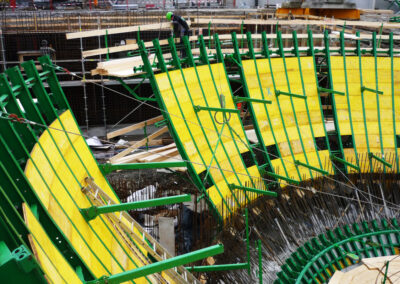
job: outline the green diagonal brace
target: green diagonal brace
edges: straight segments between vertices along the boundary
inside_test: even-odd
[[[369,88],[368,87],[362,86],[361,89],[362,92],[367,91],[378,94],[383,95],[383,91],[381,91]]]
[[[337,157],[333,155],[331,155],[330,158],[331,160],[339,162],[352,168],[358,171],[360,171],[360,168],[358,166],[354,165],[343,159]]]
[[[265,174],[271,177],[282,180],[298,185],[300,184],[300,182],[296,180],[283,176],[270,172],[265,171]]]
[[[235,102],[246,102],[259,103],[268,104],[272,104],[272,101],[268,100],[259,99],[244,97],[235,96],[234,99]]]
[[[120,283],[156,273],[176,267],[203,259],[212,256],[223,253],[224,252],[224,248],[222,244],[220,244],[209,247],[185,254],[175,257],[164,260],[144,266],[131,270],[109,276],[104,276],[99,279],[87,282],[87,284],[115,284]]]
[[[278,90],[276,90],[275,94],[277,95],[275,96],[284,95],[298,98],[307,99],[307,97],[303,95],[295,94],[291,93]]]
[[[336,91],[334,90],[321,87],[318,87],[318,91],[322,92],[326,92],[331,94],[335,94],[343,96],[345,96],[345,93],[344,92]]]
[[[248,187],[236,185],[234,184],[229,184],[229,187],[232,189],[237,189],[245,191],[253,192],[259,194],[276,197],[278,196],[277,192],[270,191],[266,190],[262,190]]]
[[[235,113],[239,114],[240,112],[240,110],[234,109],[219,108],[211,107],[206,107],[197,105],[193,107],[196,112],[202,111],[200,110],[212,111],[228,113]]]
[[[102,206],[93,206],[84,209],[80,209],[82,214],[87,221],[89,221],[95,218],[101,214],[111,213],[129,210],[139,209],[158,206],[166,205],[184,202],[191,202],[191,197],[190,193],[185,195],[182,195],[158,198],[148,200],[125,203],[112,205]]]
[[[302,166],[308,168],[312,170],[320,173],[324,175],[329,175],[329,172],[326,171],[322,169],[318,168],[312,166],[301,162],[302,161],[296,160],[295,163],[296,166]]]
[[[377,156],[372,153],[369,153],[368,155],[371,160],[372,158],[380,162],[386,166],[390,168],[392,168],[392,165],[388,162],[384,160],[384,159]]]
[[[202,266],[184,267],[190,272],[206,272],[219,271],[234,270],[243,269],[247,269],[248,265],[248,263],[236,263],[234,264],[228,264],[214,265]]]

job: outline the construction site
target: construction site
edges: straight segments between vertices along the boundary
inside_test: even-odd
[[[400,283],[400,21],[400,0],[274,0],[257,1],[229,0],[108,0],[31,0],[0,1],[0,281],[6,283],[264,283]]]

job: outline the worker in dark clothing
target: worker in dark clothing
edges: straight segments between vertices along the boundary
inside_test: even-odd
[[[41,41],[40,52],[41,56],[48,55],[53,60],[55,60],[55,55],[56,51],[50,46],[48,46],[48,44],[47,40],[43,40]]]
[[[174,37],[180,38],[181,45],[183,43],[182,38],[185,36],[189,36],[190,34],[190,30],[189,26],[184,18],[174,14],[173,12],[168,12],[166,15],[167,20],[169,20],[173,22]],[[187,56],[184,48],[182,48],[181,52],[181,56],[183,57]]]

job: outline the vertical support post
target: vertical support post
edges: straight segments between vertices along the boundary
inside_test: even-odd
[[[106,112],[105,98],[104,87],[104,83],[103,76],[104,75],[100,74],[101,84],[101,89],[102,107],[103,113],[104,131],[104,135],[107,136],[107,131]],[[102,37],[98,36],[98,47],[100,50],[101,46],[101,38]],[[97,19],[98,29],[100,30],[101,28],[100,23],[100,19],[98,15]],[[99,57],[101,63],[102,60],[102,55],[100,53]]]
[[[107,50],[106,57],[108,62],[109,58],[109,53],[108,38],[108,30],[106,30],[106,33],[104,37],[105,39],[105,47]]]
[[[259,267],[259,284],[263,284],[263,280],[262,259],[262,252],[261,241],[260,239],[255,242],[257,249],[258,253]]]
[[[0,44],[2,60],[3,70],[4,72],[7,68],[6,57],[4,46],[4,39],[2,30],[0,27]]]
[[[85,71],[84,60],[85,60],[82,54],[83,54],[83,42],[82,38],[80,38],[80,42],[81,58],[81,62],[82,76],[83,80],[82,81],[83,91],[84,105],[85,115],[86,131],[90,130],[89,129],[88,110],[87,95],[86,86]],[[79,29],[80,31],[82,30],[81,25],[81,16],[78,16],[79,25]]]
[[[250,274],[250,246],[249,233],[248,216],[248,208],[245,208],[245,223],[246,229],[245,227],[246,233],[246,246],[247,260],[248,266],[247,268],[249,276]]]

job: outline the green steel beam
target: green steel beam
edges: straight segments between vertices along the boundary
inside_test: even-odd
[[[80,209],[80,211],[86,220],[89,221],[93,219],[102,214],[111,213],[130,210],[140,209],[144,208],[160,206],[178,203],[185,202],[191,202],[191,197],[190,193],[185,195],[182,195],[151,199],[149,200],[138,201],[126,203],[112,205],[102,206],[92,206],[88,208]]]
[[[247,97],[243,97],[235,96],[233,98],[235,102],[248,102],[259,103],[268,104],[272,104],[272,101],[269,100],[257,99]]]
[[[108,163],[104,164],[100,164],[99,166],[104,175],[106,175],[114,171],[119,170],[130,170],[151,169],[167,168],[180,167],[187,167],[187,162],[183,161],[179,161],[175,162],[163,162],[141,163],[119,164],[112,164]]]
[[[318,91],[322,92],[326,92],[331,94],[335,94],[343,96],[345,96],[345,93],[344,92],[336,91],[334,90],[321,87],[318,87]]]
[[[265,174],[271,177],[282,180],[298,185],[300,184],[300,182],[296,180],[283,176],[279,175],[278,174],[266,171],[265,170]]]
[[[120,283],[156,273],[166,270],[189,263],[193,262],[212,256],[223,253],[224,252],[224,248],[222,244],[212,246],[182,255],[154,263],[138,268],[113,275],[109,276],[103,276],[103,277],[93,281],[85,282],[88,284],[115,284]]]
[[[202,266],[184,267],[190,272],[204,272],[223,271],[230,270],[247,269],[248,265],[248,263],[237,263],[233,264],[228,264],[214,265]]]
[[[236,109],[218,108],[212,107],[208,107],[196,105],[195,104],[194,109],[197,113],[198,112],[202,110],[211,111],[221,112],[228,113],[235,113],[239,114],[240,112],[240,110]]]
[[[289,97],[294,97],[298,98],[307,99],[307,97],[303,95],[295,94],[289,92],[279,91],[281,90],[276,90],[275,92],[276,96],[282,95],[291,96]]]
[[[245,191],[253,192],[259,194],[276,197],[278,196],[277,192],[270,191],[266,190],[262,190],[248,187],[236,185],[235,184],[231,184],[228,186],[232,189],[239,189]]]
[[[392,165],[388,162],[384,160],[384,159],[377,156],[372,153],[369,153],[368,155],[371,160],[372,158],[378,161],[386,166],[390,168],[392,168]]]
[[[369,88],[368,87],[362,86],[361,89],[362,92],[367,91],[378,94],[383,95],[383,91],[381,91]]]
[[[302,166],[308,168],[312,170],[320,173],[324,175],[329,175],[329,172],[312,166],[301,162],[302,161],[296,160],[295,163],[296,166]]]
[[[337,157],[333,155],[330,155],[330,159],[334,161],[336,161],[348,166],[358,171],[360,171],[360,168],[358,166],[354,165],[343,159]]]

